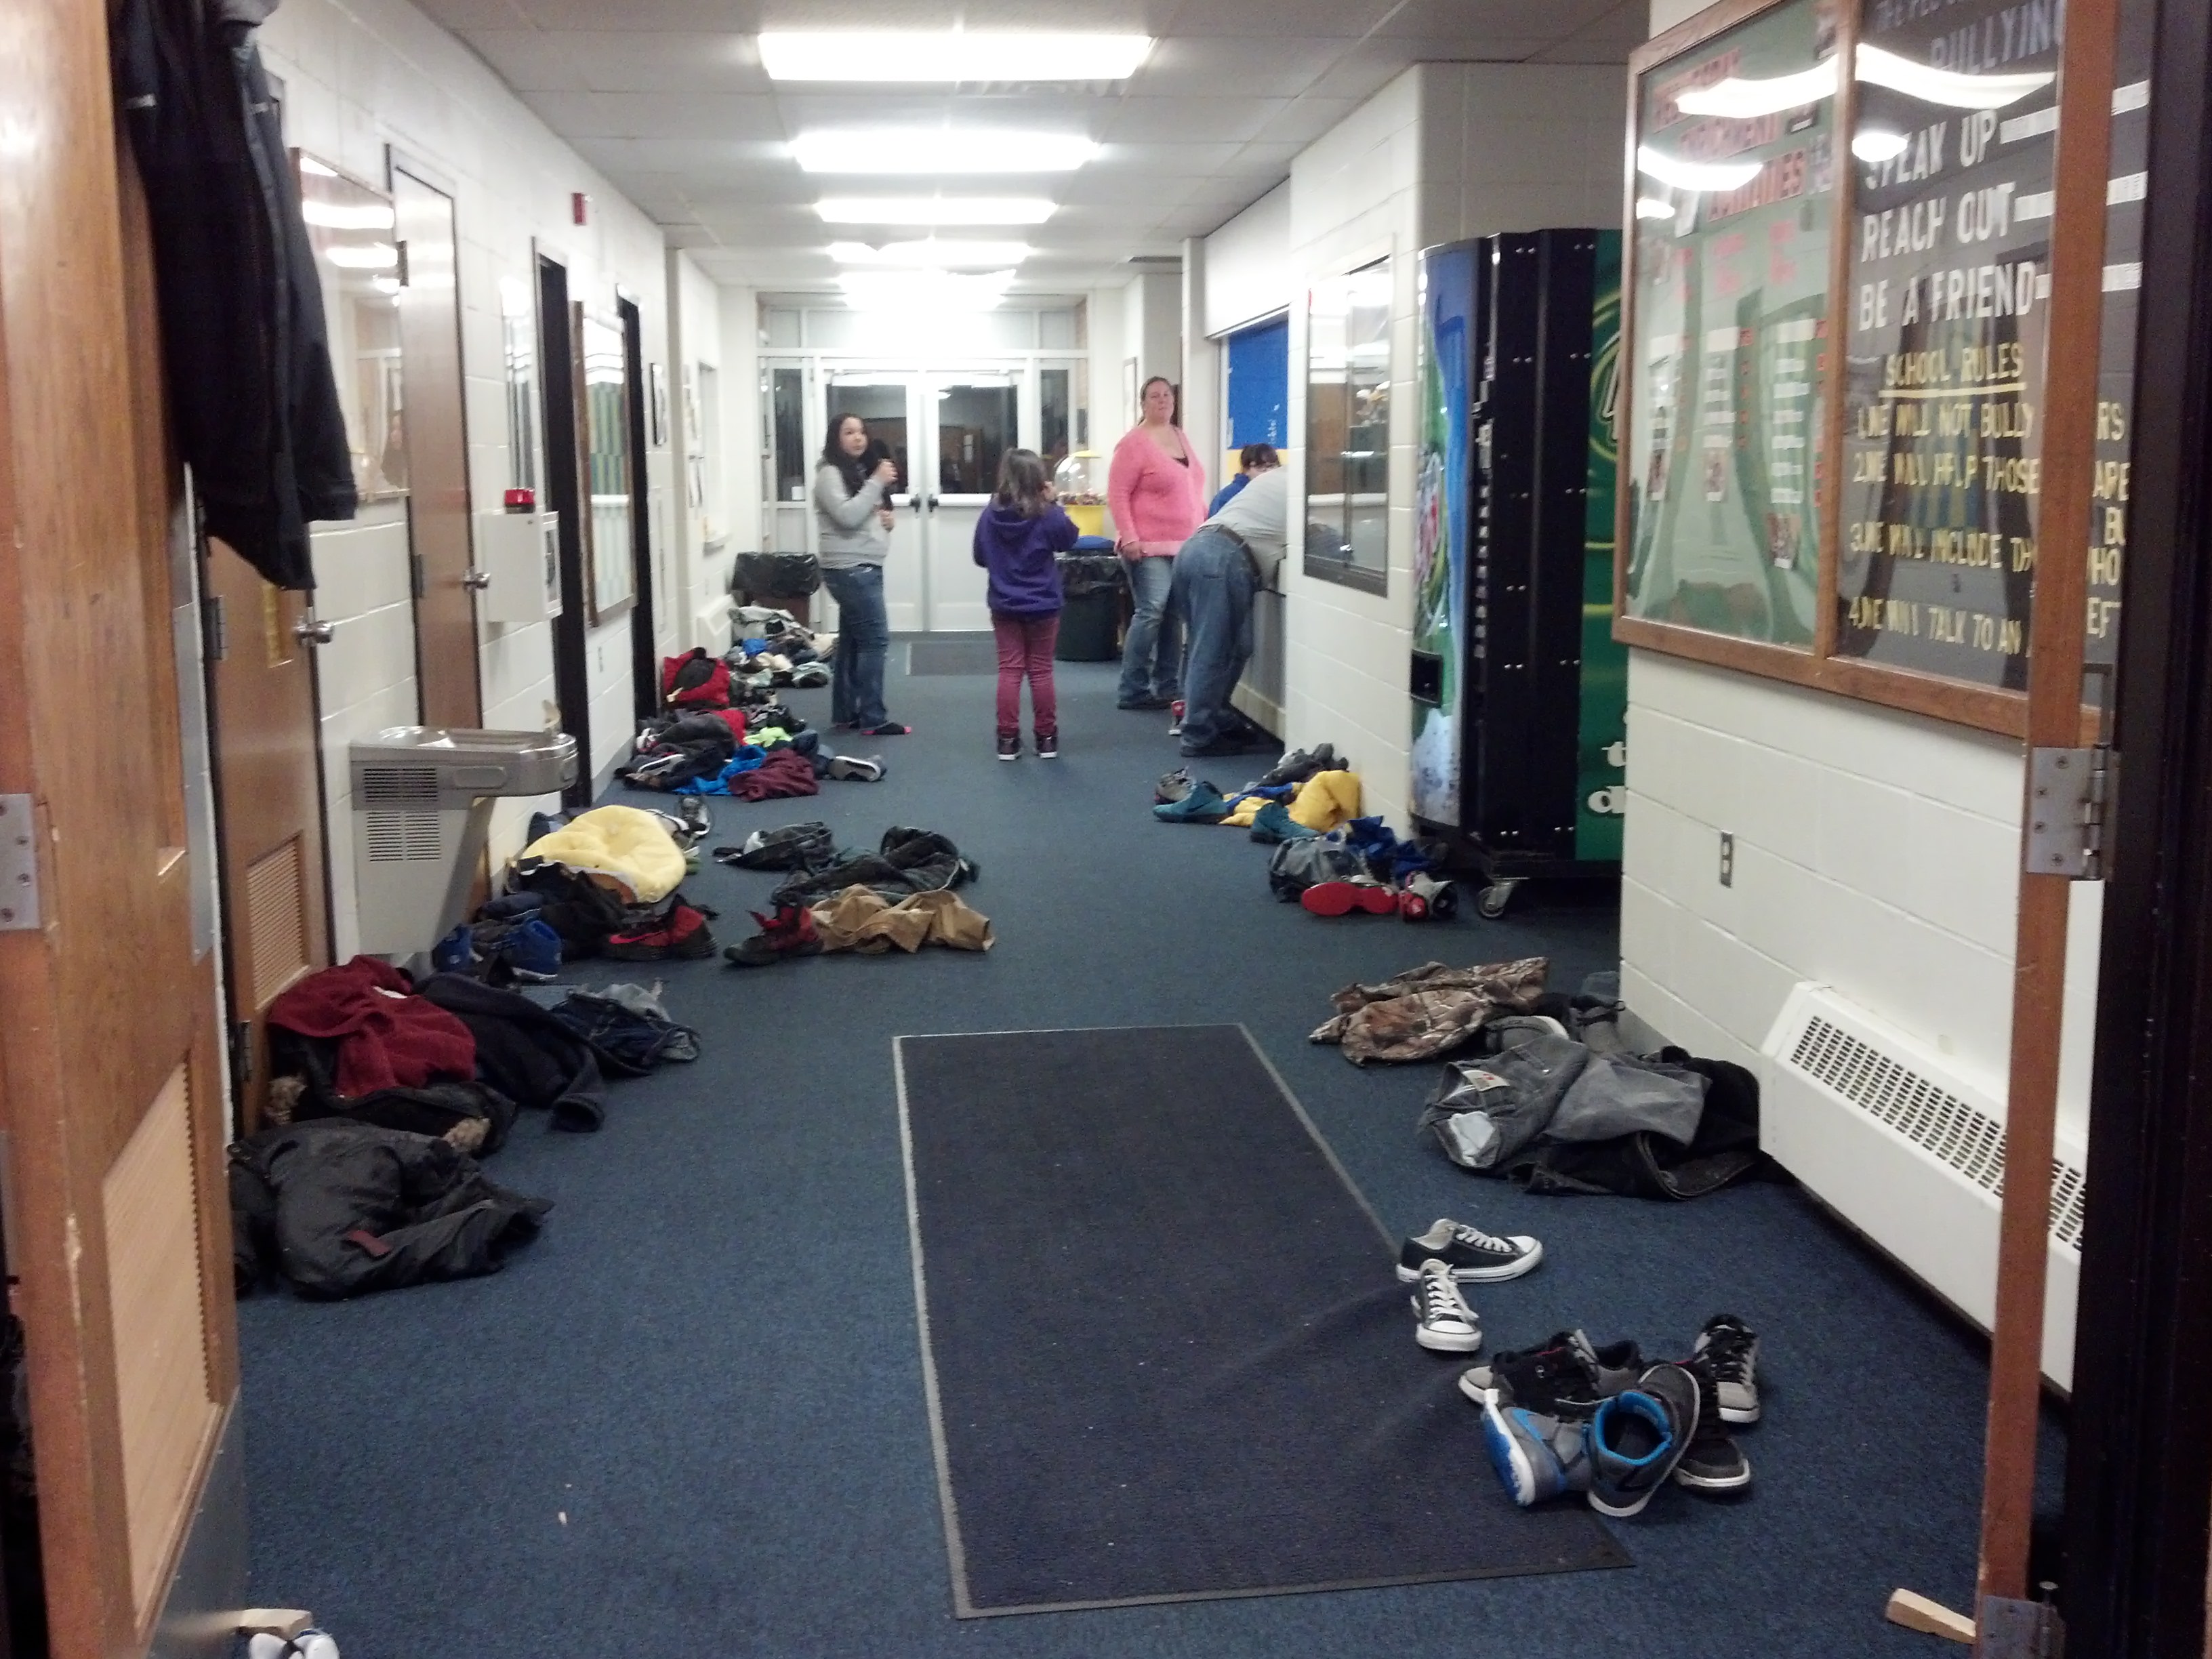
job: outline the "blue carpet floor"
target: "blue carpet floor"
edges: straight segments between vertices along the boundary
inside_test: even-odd
[[[1459,963],[1546,952],[1566,989],[1616,958],[1612,900],[1525,890],[1508,919],[1413,928],[1389,918],[1318,919],[1267,897],[1264,853],[1236,831],[1156,825],[1146,810],[1152,778],[1176,762],[1162,716],[1115,711],[1109,667],[1063,665],[1062,759],[996,763],[987,677],[904,677],[894,647],[891,707],[917,733],[882,742],[892,776],[793,803],[715,803],[718,842],[758,826],[820,816],[852,844],[897,823],[945,830],[983,866],[969,897],[997,927],[993,953],[811,960],[749,973],[702,962],[665,969],[672,1009],[706,1034],[702,1060],[611,1087],[605,1132],[576,1137],[527,1120],[489,1167],[500,1182],[556,1202],[544,1234],[497,1277],[322,1306],[268,1293],[241,1306],[255,1601],[314,1609],[351,1659],[627,1659],[627,1656],[1004,1656],[1007,1659],[1224,1659],[1299,1655],[1579,1659],[1595,1647],[1648,1659],[1928,1653],[1929,1642],[1880,1622],[1888,1590],[1902,1583],[1961,1606],[1971,1593],[1980,1469],[1984,1346],[1788,1186],[1749,1186],[1686,1206],[1530,1198],[1452,1169],[1413,1129],[1435,1067],[1359,1070],[1305,1040],[1336,987],[1435,957]],[[1195,1022],[1246,1024],[1389,1226],[1412,1230],[1447,1214],[1545,1238],[1547,1263],[1522,1281],[1474,1289],[1492,1346],[1520,1346],[1567,1324],[1679,1348],[1710,1312],[1738,1312],[1765,1334],[1766,1422],[1743,1437],[1758,1484],[1733,1504],[1672,1491],[1618,1534],[1638,1564],[1623,1571],[954,1621],[916,1334],[890,1048],[896,1034]],[[689,887],[734,941],[775,878],[710,866]],[[1270,1239],[1222,1239],[1218,1294],[1267,1269]],[[583,963],[568,983],[653,977],[651,967]],[[799,693],[794,706],[826,724],[827,693]]]

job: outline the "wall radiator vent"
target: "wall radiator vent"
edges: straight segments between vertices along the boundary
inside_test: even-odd
[[[1931,1047],[1820,985],[1808,982],[1794,988],[1765,1044],[1761,1135],[1763,1147],[1819,1198],[1984,1329],[1993,1321],[1998,1222],[2006,1164],[2002,1089],[1974,1078]],[[2062,1118],[2053,1170],[2044,1371],[2062,1388],[2069,1388],[2086,1193],[2084,1133]]]

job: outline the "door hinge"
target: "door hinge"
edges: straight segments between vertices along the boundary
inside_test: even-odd
[[[228,635],[225,599],[220,595],[210,595],[204,599],[206,649],[210,660],[220,661],[227,659],[228,650]]]
[[[2109,747],[2038,748],[2029,750],[2028,821],[2025,840],[2025,872],[2082,880],[2102,879],[2106,872],[2110,807],[2117,781],[2119,754]]]
[[[411,594],[415,599],[419,600],[425,597],[427,590],[427,573],[424,556],[421,552],[410,551],[410,559]]]
[[[397,258],[396,280],[402,289],[411,285],[410,270],[410,243],[404,240],[395,240]]]
[[[27,793],[0,794],[0,931],[37,930],[42,927],[34,813],[32,797]]]
[[[1982,1600],[1977,1632],[1976,1653],[1983,1659],[2063,1659],[2064,1628],[2056,1607],[2049,1603],[1987,1595]]]
[[[242,1085],[250,1081],[252,1074],[252,1027],[249,1022],[234,1021],[230,1023],[228,1036],[229,1058],[234,1085]]]

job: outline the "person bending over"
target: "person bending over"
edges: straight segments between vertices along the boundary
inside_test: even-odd
[[[1281,465],[1279,452],[1271,445],[1261,442],[1243,446],[1239,455],[1240,471],[1213,497],[1206,510],[1209,519],[1218,514],[1255,477],[1265,471],[1279,468]]]
[[[1177,550],[1206,515],[1204,481],[1194,450],[1174,418],[1176,394],[1171,382],[1158,375],[1145,383],[1141,396],[1144,418],[1117,443],[1109,468],[1109,498],[1121,554],[1129,581],[1133,611],[1127,637],[1116,705],[1123,708],[1163,708],[1177,696],[1182,654],[1181,623],[1170,603],[1173,560]]]
[[[1057,757],[1058,743],[1054,659],[1063,599],[1056,556],[1073,548],[1080,532],[1059,505],[1043,459],[1030,449],[1013,448],[1004,453],[992,501],[979,519],[974,538],[974,560],[988,572],[987,600],[998,648],[997,752],[1000,761],[1015,761],[1020,754],[1020,703],[1022,680],[1029,682],[1036,751],[1041,759]]]
[[[1254,596],[1271,581],[1285,555],[1289,505],[1288,475],[1279,469],[1262,471],[1183,544],[1174,562],[1172,602],[1188,629],[1181,750],[1186,757],[1237,754],[1264,745],[1230,702],[1251,654]]]
[[[833,659],[833,724],[877,736],[904,735],[910,728],[890,719],[884,705],[884,668],[889,637],[883,573],[892,520],[890,496],[898,470],[887,455],[871,469],[865,464],[871,441],[861,417],[843,413],[832,417],[812,489],[823,580],[840,609],[838,639]]]

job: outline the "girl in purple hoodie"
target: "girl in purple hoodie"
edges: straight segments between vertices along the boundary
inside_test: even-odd
[[[1020,754],[1020,690],[1024,678],[1029,680],[1036,749],[1040,758],[1055,758],[1058,751],[1054,655],[1063,603],[1056,554],[1072,549],[1079,536],[1074,523],[1055,502],[1054,489],[1042,459],[1034,451],[1015,447],[1003,454],[994,499],[978,520],[974,542],[974,560],[988,573],[988,601],[998,647],[997,751],[1000,761],[1013,762]]]

